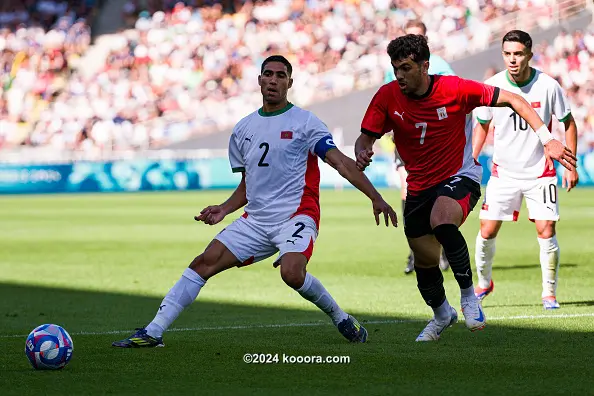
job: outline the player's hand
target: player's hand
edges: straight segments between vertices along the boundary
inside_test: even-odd
[[[380,196],[372,201],[373,209],[376,223],[379,227],[380,221],[380,216],[383,212],[386,227],[390,226],[389,225],[389,220],[395,228],[398,225],[396,213],[390,205]]]
[[[361,171],[365,170],[366,167],[369,166],[372,161],[372,157],[374,153],[373,150],[369,149],[362,149],[356,156],[356,162],[357,168]]]
[[[194,220],[203,222],[209,225],[214,225],[220,222],[225,218],[226,214],[220,205],[214,205],[204,208],[200,213],[200,215],[194,216]]]
[[[553,139],[547,143],[544,147],[545,153],[546,158],[549,169],[554,169],[554,164],[552,160],[556,160],[562,165],[569,170],[574,170],[577,165],[577,159],[570,149],[564,146],[559,140]]]
[[[565,170],[565,171],[562,178],[562,186],[563,188],[567,187],[567,192],[571,191],[578,183],[579,181],[579,176],[577,170],[573,169],[575,170]]]

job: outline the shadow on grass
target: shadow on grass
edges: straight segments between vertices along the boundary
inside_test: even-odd
[[[112,340],[124,338],[136,327],[146,324],[154,315],[162,299],[131,295],[49,288],[0,283],[0,341],[4,348],[0,362],[0,388],[3,394],[64,394],[65,386],[68,394],[301,394],[360,394],[362,388],[365,394],[460,394],[461,389],[451,384],[467,384],[470,378],[480,378],[482,394],[537,394],[562,392],[586,394],[591,391],[594,372],[590,363],[594,357],[591,318],[581,318],[583,326],[563,325],[564,330],[554,328],[564,322],[552,318],[538,322],[541,326],[523,327],[517,322],[494,322],[481,332],[471,333],[460,323],[446,330],[438,343],[415,343],[414,339],[426,323],[415,318],[396,316],[377,316],[354,313],[370,332],[369,341],[366,345],[347,343],[321,312],[198,301],[179,316],[174,326],[179,330],[166,333],[166,348],[135,350],[124,350],[110,347]],[[61,372],[36,372],[30,368],[24,354],[24,335],[41,323],[56,323],[65,327],[72,335],[75,347],[72,362]],[[283,354],[290,356],[349,356],[350,364],[283,364]],[[245,364],[242,357],[245,353],[278,356],[280,362],[267,364]]]
[[[563,305],[582,306],[594,306],[594,300],[589,300],[587,301],[575,301],[563,302]]]
[[[483,302],[483,307],[487,308],[510,308],[533,307],[538,307],[542,308],[542,303],[515,304],[507,304],[503,303],[499,304],[491,304],[489,300]],[[582,301],[567,301],[559,300],[562,309],[564,306],[568,306],[587,307],[594,306],[594,300]],[[554,310],[548,312],[562,314],[564,310]]]
[[[523,265],[501,266],[494,266],[494,271],[516,270],[527,269],[539,269],[541,268],[540,264],[521,264]],[[570,263],[561,263],[560,267],[562,268],[560,269],[567,268],[573,268],[578,267],[578,264]]]

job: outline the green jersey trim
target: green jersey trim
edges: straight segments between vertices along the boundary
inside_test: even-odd
[[[519,83],[517,83],[511,79],[508,72],[505,73],[507,79],[510,84],[515,87],[523,87],[531,83],[534,79],[536,75],[536,69],[532,68],[531,67],[531,72],[529,77],[526,81]]]
[[[270,117],[279,115],[284,113],[291,109],[294,105],[293,104],[289,102],[286,106],[281,109],[271,112],[265,112],[262,107],[258,110],[258,114],[263,117]]]

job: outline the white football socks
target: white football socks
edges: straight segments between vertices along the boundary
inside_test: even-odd
[[[479,287],[484,289],[489,288],[492,277],[492,266],[496,248],[496,238],[488,239],[484,239],[479,231],[476,239],[475,254],[475,261],[479,283],[478,283]]]
[[[556,296],[556,292],[560,259],[560,249],[555,235],[551,238],[545,239],[537,238],[540,248],[540,261],[542,273],[542,280],[543,286],[542,297],[552,296]]]
[[[348,314],[341,309],[333,298],[324,287],[321,282],[309,273],[306,273],[305,281],[301,288],[297,289],[297,292],[303,297],[314,304],[331,318],[335,326],[343,320],[348,318]]]
[[[469,287],[464,289],[460,289],[461,295],[461,299],[476,298],[474,291],[474,287],[472,285]]]
[[[155,317],[151,323],[146,328],[147,334],[155,338],[162,337],[163,332],[168,329],[181,312],[195,300],[206,281],[192,269],[186,268],[178,282],[172,287],[163,300]]]
[[[437,322],[444,323],[444,322],[448,322],[451,320],[451,316],[452,308],[447,299],[447,297],[442,304],[438,307],[436,308],[432,308],[434,312],[434,316]]]

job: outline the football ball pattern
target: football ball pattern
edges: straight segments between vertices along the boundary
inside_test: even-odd
[[[32,331],[27,338],[26,343],[25,352],[32,366],[36,369],[56,370],[65,367],[71,358],[73,350],[73,343],[69,334],[60,326],[53,324],[43,324]]]

